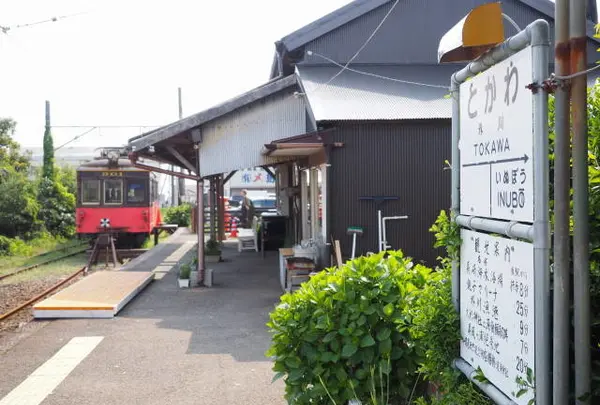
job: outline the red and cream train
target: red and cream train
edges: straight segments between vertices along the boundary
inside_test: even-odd
[[[77,169],[77,184],[78,190],[76,212],[76,231],[79,236],[94,237],[110,229],[116,237],[118,247],[139,248],[143,243],[162,222],[159,199],[157,174],[134,167],[123,152],[118,148],[102,150],[99,157],[92,161],[81,164]]]

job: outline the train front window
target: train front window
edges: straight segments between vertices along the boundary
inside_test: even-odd
[[[100,190],[100,180],[83,180],[81,184],[81,200],[82,204],[99,204],[100,202],[101,191]]]
[[[141,181],[130,182],[132,181],[128,182],[127,195],[127,203],[143,203],[145,200],[145,182]]]
[[[111,204],[115,205],[123,203],[123,181],[119,179],[120,180],[112,179],[105,179],[104,182],[104,204]]]

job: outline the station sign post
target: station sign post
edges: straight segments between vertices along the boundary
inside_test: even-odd
[[[459,369],[468,375],[480,370],[489,382],[484,386],[495,403],[527,405],[533,400],[537,403],[546,403],[551,393],[550,375],[549,246],[549,229],[547,95],[541,85],[548,76],[549,39],[547,22],[538,20],[516,35],[488,52],[452,76],[453,114],[453,219],[460,227],[461,244],[460,257],[453,269],[453,297],[459,309],[461,334]],[[531,386],[522,383],[532,379]]]

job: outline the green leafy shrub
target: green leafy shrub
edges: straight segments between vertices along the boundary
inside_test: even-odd
[[[205,247],[205,254],[208,255],[219,255],[221,252],[220,247],[220,243],[216,240],[210,239],[206,242]]]
[[[188,204],[182,204],[182,205],[171,207],[166,208],[164,211],[164,221],[169,224],[176,224],[181,227],[186,227],[190,226],[191,220],[191,206]]]
[[[10,251],[11,239],[5,236],[1,235],[0,236],[0,256],[6,256],[10,254]]]
[[[4,175],[0,177],[0,234],[11,238],[20,237],[27,239],[33,238],[37,232],[41,230],[42,224],[38,219],[38,215],[40,210],[40,206],[37,201],[35,191],[33,185],[24,174],[19,173],[10,168],[4,171]]]
[[[182,279],[189,279],[190,277],[191,272],[191,268],[190,264],[186,263],[185,263],[181,265],[179,271],[179,278]]]
[[[464,376],[453,367],[453,361],[460,356],[460,318],[452,303],[451,257],[459,258],[460,240],[459,226],[450,221],[450,216],[442,210],[430,230],[435,236],[436,241],[434,246],[446,248],[446,257],[439,257],[440,265],[419,292],[411,306],[407,307],[407,316],[411,321],[410,333],[415,345],[423,351],[419,371],[424,379],[436,387],[436,393],[430,398],[422,397],[417,400],[416,405],[493,405],[492,401]]]
[[[340,269],[332,268],[322,271],[303,284],[298,291],[282,296],[281,303],[270,315],[269,328],[273,334],[272,345],[266,355],[274,358],[275,379],[285,377],[286,398],[290,404],[343,404],[352,399],[358,399],[363,403],[382,404],[395,403],[406,400],[415,388],[416,372],[422,358],[419,350],[412,344],[406,311],[414,302],[417,291],[423,288],[430,276],[431,270],[421,265],[413,266],[411,260],[398,251],[389,253],[388,258],[381,254],[358,258],[343,265]]]
[[[73,235],[75,230],[75,199],[74,195],[69,193],[63,185],[53,179],[43,177],[40,182],[38,199],[40,203],[39,217],[43,222],[47,231],[57,236],[69,237]]]

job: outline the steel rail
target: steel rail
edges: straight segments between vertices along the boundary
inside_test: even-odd
[[[72,274],[70,276],[45,290],[41,293],[37,295],[20,305],[16,307],[1,315],[0,316],[0,322],[6,319],[32,304],[38,301],[43,298],[47,295],[53,292],[79,275],[85,272],[88,266],[86,265]]]

